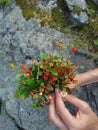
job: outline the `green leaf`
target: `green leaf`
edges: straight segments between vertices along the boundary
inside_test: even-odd
[[[57,70],[53,69],[50,68],[49,71],[54,75],[58,75],[58,74]]]
[[[15,98],[19,98],[23,95],[25,95],[23,94],[27,91],[25,87],[24,89],[22,86],[19,86],[14,95]]]
[[[94,41],[94,44],[97,48],[98,46],[98,38]]]
[[[33,69],[32,73],[35,79],[36,77],[37,79],[38,71],[38,65],[34,64],[34,71]]]
[[[61,62],[61,58],[56,56],[53,58],[54,63],[55,62]]]
[[[48,55],[42,52],[40,52],[40,58],[44,60],[47,60],[48,59]]]
[[[28,85],[31,86],[35,84],[35,81],[30,78],[29,78],[26,80]]]

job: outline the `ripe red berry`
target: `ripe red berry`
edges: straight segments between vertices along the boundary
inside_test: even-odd
[[[47,71],[45,74],[45,76],[50,76],[50,72]]]
[[[46,86],[44,86],[40,87],[44,90],[45,90]]]
[[[65,69],[65,72],[68,73],[72,72],[72,68],[69,68]]]
[[[48,61],[45,61],[44,64],[47,65],[49,64]]]
[[[50,101],[46,101],[45,103],[47,106],[50,105]]]
[[[29,70],[26,74],[27,77],[30,77],[30,73]]]
[[[44,76],[43,78],[46,82],[48,79],[48,77]]]
[[[31,67],[30,65],[29,70],[32,71],[33,69],[32,65]]]
[[[62,72],[62,70],[60,69],[58,69],[58,74],[61,74]]]
[[[36,93],[33,91],[31,91],[30,94],[32,96]]]
[[[75,48],[74,46],[72,49],[72,52],[76,52],[77,50],[76,46]]]
[[[71,84],[71,82],[67,81],[66,84]]]
[[[45,90],[45,91],[50,92],[50,88],[46,87]]]
[[[70,80],[71,81],[75,80],[74,79],[74,77],[69,75],[68,77]]]
[[[22,70],[26,70],[27,67],[24,65],[21,66]]]
[[[54,79],[50,79],[49,82],[52,83],[54,82]]]

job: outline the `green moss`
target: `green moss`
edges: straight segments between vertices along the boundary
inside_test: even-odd
[[[0,0],[0,8],[4,8],[6,6],[11,4],[12,0]]]
[[[23,15],[27,20],[31,18],[31,17],[35,17],[38,21],[39,22],[43,25],[48,25],[52,27],[58,28],[58,27],[63,29],[64,28],[68,25],[65,18],[64,13],[62,12],[60,7],[55,8],[52,12],[48,12],[48,13],[44,11],[46,10],[42,9],[37,9],[36,6],[34,6],[30,7],[27,3],[27,0],[23,0],[19,1],[21,0],[16,0],[16,3],[21,7],[23,14]],[[60,4],[60,2],[57,3]]]
[[[74,13],[80,14],[81,11],[84,12],[87,10],[84,10],[81,8],[77,6],[75,6],[73,10],[73,14]]]
[[[86,0],[87,4],[91,10],[92,9],[98,11],[98,8],[96,4],[91,0]]]
[[[65,18],[63,14],[63,11],[62,13],[59,7],[55,8],[52,12],[52,17],[53,25],[54,27],[58,27],[62,29],[64,29],[67,25],[68,27],[68,25]]]

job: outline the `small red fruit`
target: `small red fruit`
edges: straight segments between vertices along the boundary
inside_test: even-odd
[[[65,69],[65,72],[68,73],[72,72],[72,68],[69,68]]]
[[[24,65],[21,66],[22,70],[26,70],[27,67]]]
[[[50,72],[47,71],[45,74],[45,76],[50,76]]]
[[[29,70],[26,74],[27,77],[30,77],[30,73]]]
[[[58,69],[58,74],[61,74],[62,72],[62,70],[60,69]]]
[[[72,52],[76,52],[77,50],[76,46],[75,48],[74,46],[72,49]]]
[[[71,82],[67,81],[66,84],[71,84]]]
[[[44,86],[40,87],[44,90],[45,90],[46,86]]]
[[[44,76],[43,78],[46,82],[48,79],[48,77]]]
[[[50,92],[50,88],[46,87],[45,90],[45,91]]]
[[[32,65],[31,67],[30,65],[29,70],[32,71],[33,69]]]
[[[44,64],[47,65],[49,64],[48,61],[45,61]]]
[[[45,103],[47,106],[50,105],[50,101],[46,101]]]
[[[33,91],[31,91],[30,94],[32,96],[36,93]]]
[[[52,83],[54,82],[54,79],[50,79],[49,82]]]

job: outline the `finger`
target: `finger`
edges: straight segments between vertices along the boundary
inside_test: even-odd
[[[75,106],[80,110],[84,112],[88,109],[89,109],[89,105],[85,102],[80,99],[79,99],[72,95],[68,94],[66,97],[66,101],[67,101]]]
[[[71,114],[67,109],[65,106],[60,94],[57,88],[55,91],[55,96],[56,110],[58,111],[59,115],[63,121],[67,126],[72,125],[74,122],[74,118]]]
[[[68,130],[64,123],[63,122],[60,118],[56,113],[54,101],[50,103],[49,108],[48,117],[50,122],[56,126],[60,129]]]

